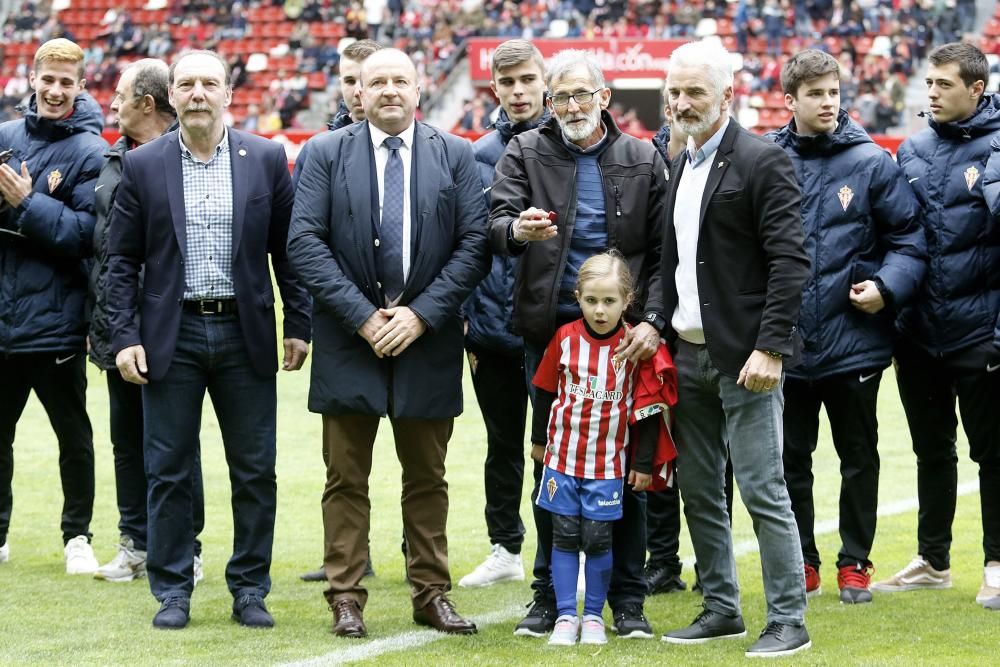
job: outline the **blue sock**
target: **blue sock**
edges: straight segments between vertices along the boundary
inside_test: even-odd
[[[579,556],[577,552],[568,552],[553,547],[551,563],[551,572],[553,587],[556,599],[556,604],[559,616],[566,615],[577,616],[577,606],[576,595],[579,570]]]
[[[592,615],[600,617],[606,600],[613,566],[612,551],[598,555],[586,555],[584,572],[585,576],[586,588],[584,603],[584,615]]]

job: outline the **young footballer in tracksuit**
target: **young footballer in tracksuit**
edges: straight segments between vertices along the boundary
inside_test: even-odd
[[[984,54],[971,44],[953,43],[940,46],[929,55],[926,82],[930,113],[929,127],[903,142],[896,157],[922,206],[930,259],[926,281],[898,320],[899,338],[896,347],[897,381],[916,456],[919,506],[917,557],[888,580],[873,584],[872,589],[888,592],[951,587],[950,550],[957,494],[956,397],[972,460],[978,464],[984,552],[984,581],[976,600],[985,607],[1000,608],[1000,369],[1000,201],[1000,158],[995,147],[1000,126],[1000,96],[983,93],[990,69]]]
[[[879,465],[876,407],[881,373],[891,363],[893,320],[899,308],[914,296],[926,270],[926,246],[920,222],[920,208],[899,167],[840,106],[840,66],[834,58],[822,51],[806,50],[788,60],[781,73],[786,105],[794,116],[789,124],[769,136],[791,157],[802,193],[801,214],[812,273],[804,288],[798,326],[804,346],[800,364],[786,371],[783,461],[787,486],[803,549],[807,595],[820,593],[820,557],[814,534],[814,520],[812,455],[817,445],[820,407],[825,407],[840,462],[841,481],[839,523],[842,544],[837,557],[839,597],[845,603],[870,602],[871,551],[876,529]]]
[[[474,389],[486,429],[486,452],[484,470],[486,528],[491,545],[488,557],[458,582],[461,587],[482,587],[505,581],[520,581],[525,578],[520,552],[526,531],[520,515],[525,461],[524,440],[528,400],[528,379],[525,375],[523,339],[512,331],[514,287],[518,261],[516,257],[496,254],[492,258],[491,271],[464,304],[464,316],[467,325],[465,343]],[[538,49],[525,40],[515,39],[500,44],[493,54],[491,86],[502,107],[493,129],[472,145],[488,205],[497,163],[513,137],[536,127],[550,117],[544,102],[544,61]]]

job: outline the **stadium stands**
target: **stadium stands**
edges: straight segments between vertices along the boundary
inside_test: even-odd
[[[954,40],[975,24],[975,2],[959,0],[957,5],[909,0],[873,0],[843,4],[842,0],[690,0],[536,0],[529,2],[485,0],[476,8],[461,0],[380,1],[385,13],[377,22],[366,20],[364,1],[337,0],[275,0],[275,5],[253,1],[217,4],[204,0],[25,0],[3,27],[1,88],[5,90],[4,103],[9,109],[20,90],[18,75],[41,41],[64,34],[88,49],[88,89],[107,107],[120,63],[148,55],[164,57],[185,47],[215,48],[229,58],[234,70],[233,122],[243,124],[250,110],[261,116],[276,113],[283,128],[296,126],[296,114],[316,94],[320,100],[334,97],[340,39],[372,36],[412,53],[421,76],[425,106],[433,105],[436,91],[464,55],[466,37],[621,39],[718,38],[731,52],[743,54],[743,67],[737,76],[737,107],[741,120],[763,131],[788,122],[777,76],[785,56],[803,48],[822,48],[839,58],[854,79],[844,85],[844,103],[861,123],[874,125],[880,92],[887,89],[898,114],[902,109],[902,92],[918,61],[934,43]],[[989,54],[1000,53],[1000,9],[986,24],[978,44]],[[291,89],[279,73],[302,73],[304,85]],[[480,116],[480,102],[470,100],[468,108]],[[617,111],[635,127],[629,108]],[[318,129],[322,122],[314,122],[307,129]],[[492,106],[488,93],[481,103]]]

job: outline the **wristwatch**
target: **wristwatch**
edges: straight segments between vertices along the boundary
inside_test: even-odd
[[[660,333],[662,333],[666,325],[666,320],[658,314],[654,312],[644,314],[643,321],[650,324]]]
[[[772,358],[780,360],[783,358],[783,354],[779,352],[770,351],[766,350],[762,350],[762,352]]]

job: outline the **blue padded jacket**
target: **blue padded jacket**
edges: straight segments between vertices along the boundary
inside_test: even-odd
[[[805,248],[811,260],[811,276],[804,288],[799,324],[804,346],[800,365],[787,371],[790,377],[809,379],[889,366],[892,354],[893,320],[899,307],[908,302],[918,289],[926,271],[926,251],[919,205],[903,174],[888,152],[874,143],[863,128],[841,110],[835,132],[811,136],[797,135],[794,122],[767,135],[786,151],[793,163],[802,193],[801,215],[805,233]],[[849,300],[852,285],[867,280],[876,281],[887,306],[877,314],[867,314],[855,308]]]
[[[900,147],[897,158],[922,206],[929,257],[928,275],[916,297],[903,311],[898,323],[901,333],[933,356],[941,356],[992,340],[1000,348],[998,317],[1000,310],[1000,231],[995,208],[991,211],[987,203],[991,192],[994,203],[998,198],[996,181],[1000,172],[1000,157],[992,157],[991,145],[1000,129],[1000,95],[985,95],[974,114],[968,119],[953,123],[940,123],[930,120],[928,128],[909,138]],[[986,186],[991,174],[994,185]]]

